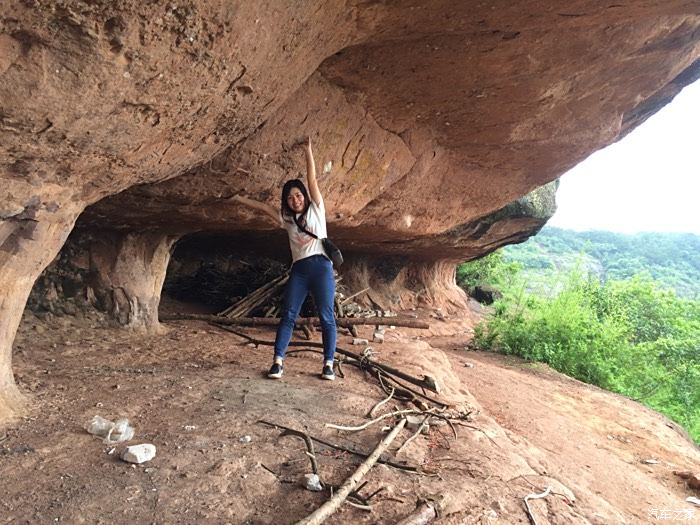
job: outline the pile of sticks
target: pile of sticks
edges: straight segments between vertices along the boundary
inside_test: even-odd
[[[261,317],[274,318],[278,317],[282,306],[285,286],[289,279],[289,272],[287,271],[253,291],[216,315],[230,319],[252,317],[254,313],[258,313]],[[336,277],[335,313],[338,318],[353,317],[392,317],[396,315],[392,312],[365,308],[352,300],[369,291],[369,287],[347,296],[347,292],[342,284],[342,277]]]
[[[260,326],[277,326],[283,305],[284,290],[289,278],[289,272],[287,271],[258,288],[217,314],[210,315],[179,313],[161,315],[161,320],[203,320],[217,325]],[[428,324],[406,316],[399,318],[396,313],[386,310],[365,308],[352,300],[369,291],[369,287],[347,296],[345,288],[341,283],[343,277],[336,277],[335,313],[338,327],[347,329],[353,336],[357,337],[356,325],[374,325],[379,329],[385,325],[415,328],[429,328]],[[303,331],[307,340],[311,340],[313,327],[320,324],[318,318],[304,317],[297,320],[297,328]]]
[[[277,317],[280,309],[280,297],[285,286],[289,278],[289,272],[286,272],[252,292],[218,314],[219,316],[227,318],[235,318],[248,317],[256,310],[262,307],[265,309],[263,317]]]

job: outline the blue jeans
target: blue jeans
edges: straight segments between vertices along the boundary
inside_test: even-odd
[[[286,287],[284,306],[276,336],[274,351],[275,357],[284,358],[301,307],[309,291],[312,293],[320,320],[324,350],[324,361],[332,361],[335,353],[337,333],[334,311],[335,281],[331,262],[325,257],[321,255],[314,255],[295,262],[292,266],[289,280]]]

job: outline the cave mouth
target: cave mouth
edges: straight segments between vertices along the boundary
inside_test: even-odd
[[[272,235],[267,238],[260,236],[235,236],[204,234],[192,234],[180,240],[175,246],[167,269],[161,297],[161,311],[168,312],[215,313],[223,310],[254,291],[284,274],[289,268],[291,260],[287,247]],[[280,304],[265,303],[251,312],[252,317],[270,315],[272,308]],[[301,315],[309,314],[309,306],[306,302]]]

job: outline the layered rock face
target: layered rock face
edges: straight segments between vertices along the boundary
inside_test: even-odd
[[[682,87],[700,76],[700,8],[694,0],[605,5],[591,0],[539,2],[362,1],[314,2],[192,0],[181,2],[8,1],[0,12],[0,248],[0,417],[19,407],[11,369],[11,343],[30,289],[77,222],[82,232],[99,231],[114,241],[95,260],[101,291],[112,295],[113,312],[131,326],[156,330],[154,313],[171,244],[179,237],[196,232],[221,235],[240,244],[256,235],[268,249],[285,250],[285,239],[269,235],[275,226],[230,202],[238,192],[277,205],[282,182],[303,172],[300,154],[291,147],[300,136],[312,136],[331,234],[356,260],[357,267],[385,254],[404,258],[407,273],[445,284],[447,263],[477,257],[505,243],[524,239],[544,223],[552,200],[533,214],[527,206],[508,206],[556,177],[594,151],[618,139],[671,99]]]

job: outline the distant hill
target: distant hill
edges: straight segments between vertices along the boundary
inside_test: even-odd
[[[602,231],[579,232],[546,226],[536,235],[523,244],[510,246],[502,250],[506,260],[520,263],[532,287],[550,286],[552,274],[563,273],[577,265],[583,270],[594,273],[604,280],[626,279],[640,272],[647,272],[666,287],[673,288],[679,296],[690,298],[700,298],[700,236],[687,233],[652,233],[624,234]]]

